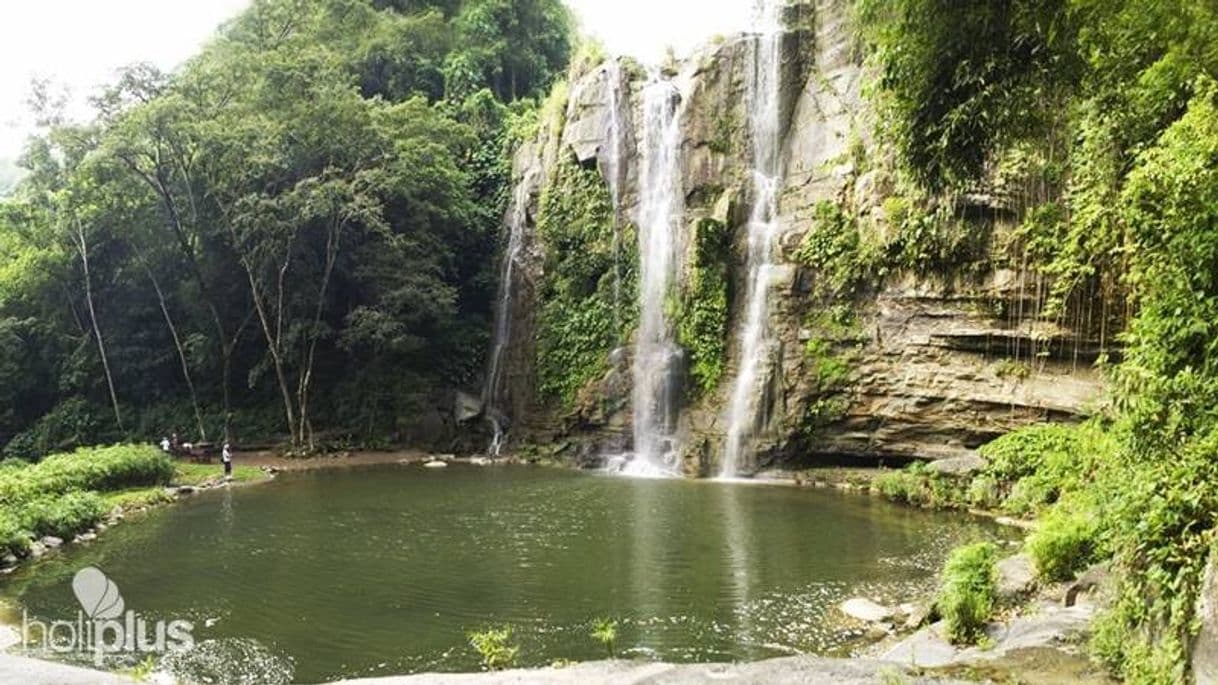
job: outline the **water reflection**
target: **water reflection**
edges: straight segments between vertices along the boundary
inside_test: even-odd
[[[604,648],[588,635],[596,617],[619,618],[619,651],[671,661],[726,661],[802,653],[840,653],[852,644],[832,607],[853,592],[889,602],[929,588],[946,552],[956,541],[995,532],[971,519],[926,514],[862,498],[782,487],[661,479],[630,479],[555,470],[455,467],[438,472],[404,466],[317,474],[286,474],[270,485],[209,492],[106,532],[104,543],[75,549],[8,578],[0,589],[39,616],[55,618],[76,612],[70,576],[85,563],[100,567],[119,584],[129,605],[156,617],[188,618],[202,626],[195,637],[208,643],[207,670],[228,658],[238,665],[264,656],[258,645],[295,667],[294,678],[305,682],[412,672],[478,670],[479,660],[466,641],[465,631],[491,625],[512,625],[525,666],[605,657]]]

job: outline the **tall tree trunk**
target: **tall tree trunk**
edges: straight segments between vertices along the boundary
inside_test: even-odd
[[[165,296],[154,273],[140,254],[139,259],[153,286],[160,308],[169,330],[178,356],[183,376],[189,392],[201,441],[207,442],[207,437],[205,425],[185,350],[176,326],[169,310]]]
[[[290,238],[284,254],[284,260],[278,270],[275,319],[276,324],[272,325],[263,294],[263,290],[259,285],[256,271],[248,255],[241,249],[241,242],[231,221],[226,219],[225,223],[230,235],[234,250],[238,253],[239,261],[246,273],[254,306],[265,338],[283,403],[287,427],[293,447],[301,447],[298,426],[291,393],[287,381],[281,354],[284,284],[286,274],[290,261],[292,240]]]
[[[331,230],[327,233],[326,255],[322,281],[306,353],[302,361],[297,396],[300,422],[301,442],[308,445],[310,450],[314,449],[314,438],[309,413],[309,394],[316,348],[319,337],[319,331],[329,284],[338,255],[343,224],[337,217],[332,221]]]
[[[85,290],[87,306],[95,339],[97,344],[113,410],[119,431],[124,431],[120,409],[101,330],[97,318],[92,293],[87,241],[84,232],[83,227],[77,217],[75,221],[76,226],[75,245],[82,264],[85,286]]]
[[[231,362],[236,348],[246,328],[256,313],[252,306],[242,321],[236,328],[231,336],[224,341],[224,353],[222,357],[222,372],[223,376],[222,385],[224,413],[223,433],[225,442],[234,442],[234,437],[231,427],[232,413],[229,408],[231,404],[230,392],[231,380]]]
[[[191,276],[199,287],[204,306],[212,321],[216,337],[216,348],[219,354],[222,371],[222,405],[225,439],[230,439],[231,401],[231,356],[236,338],[240,338],[240,332],[233,336],[232,345],[208,283],[204,277],[197,256],[184,227],[180,210],[159,165],[159,159],[154,161],[157,165],[154,174],[143,170],[135,160],[128,157],[121,157],[123,161],[132,172],[146,183],[160,199],[168,218],[167,224],[187,262]],[[179,160],[186,178],[186,189],[193,222],[197,224],[198,220],[193,191],[190,186],[190,178],[184,163]]]

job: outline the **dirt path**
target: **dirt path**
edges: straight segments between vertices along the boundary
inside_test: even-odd
[[[376,451],[342,452],[305,458],[287,458],[269,451],[239,452],[234,453],[234,464],[271,468],[280,471],[292,471],[347,467],[380,464],[423,462],[433,457],[431,453],[415,450],[401,450],[397,451]]]

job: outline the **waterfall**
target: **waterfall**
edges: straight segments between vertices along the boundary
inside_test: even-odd
[[[742,327],[739,336],[739,366],[728,410],[728,424],[721,477],[737,476],[749,454],[758,420],[764,382],[765,360],[769,353],[769,332],[767,328],[769,283],[773,269],[773,247],[778,232],[778,197],[782,175],[780,129],[782,0],[760,0],[755,17],[756,30],[750,67],[752,72],[748,81],[747,104],[753,151],[752,190],[752,207],[748,225],[748,269]]]
[[[524,236],[528,219],[528,205],[536,174],[535,169],[529,169],[515,187],[507,219],[509,233],[500,273],[499,295],[496,308],[493,341],[487,377],[483,393],[484,414],[493,427],[493,437],[487,451],[493,456],[499,455],[504,437],[504,412],[501,405],[504,394],[503,382],[504,358],[511,342],[513,301],[515,292],[515,281],[523,250]]]
[[[679,163],[681,138],[680,117],[681,94],[672,82],[654,77],[643,91],[643,136],[640,142],[642,167],[639,176],[640,200],[638,213],[640,318],[633,363],[633,432],[635,457],[627,467],[627,472],[659,474],[676,472],[678,453],[676,430],[681,390],[681,353],[666,309],[675,294],[682,244],[684,201]]]
[[[605,156],[605,173],[608,183],[613,211],[613,292],[614,330],[620,332],[622,328],[622,294],[621,289],[622,273],[621,254],[622,242],[621,199],[624,167],[622,161],[625,145],[624,137],[627,130],[623,120],[623,108],[625,101],[623,95],[623,75],[617,59],[606,62],[605,73],[608,84],[608,99],[609,117],[607,134],[608,144]]]

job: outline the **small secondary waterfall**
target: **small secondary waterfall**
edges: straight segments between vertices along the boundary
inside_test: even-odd
[[[512,312],[515,289],[515,281],[523,249],[529,199],[536,171],[531,168],[516,185],[508,217],[508,243],[505,250],[500,275],[499,295],[495,315],[494,334],[488,372],[483,394],[484,413],[492,425],[493,437],[487,451],[494,456],[499,456],[504,436],[503,411],[501,404],[503,397],[504,358],[510,344],[512,335]]]
[[[680,118],[681,94],[672,82],[655,78],[643,89],[643,137],[639,144],[642,166],[639,176],[640,200],[638,219],[640,272],[639,277],[640,318],[633,364],[633,432],[635,457],[625,471],[638,473],[675,473],[677,460],[676,427],[680,396],[681,350],[676,341],[666,308],[673,295],[679,270],[684,202],[679,162],[681,141]]]
[[[778,196],[782,175],[780,126],[782,11],[782,0],[759,0],[755,21],[756,28],[747,96],[747,103],[753,150],[753,168],[752,209],[748,224],[748,267],[743,324],[739,337],[739,366],[728,410],[728,424],[721,478],[738,475],[749,454],[759,416],[765,358],[769,351],[769,332],[767,327],[769,282],[773,268],[773,253],[775,238],[779,232],[778,215]]]
[[[625,168],[622,163],[625,146],[625,136],[627,129],[623,119],[623,109],[625,102],[623,95],[623,74],[618,61],[614,59],[606,63],[606,78],[608,83],[609,101],[608,144],[605,156],[605,173],[608,183],[613,211],[613,243],[612,247],[614,264],[613,294],[614,330],[621,331],[622,291],[622,265],[621,261],[622,241],[621,199]]]

